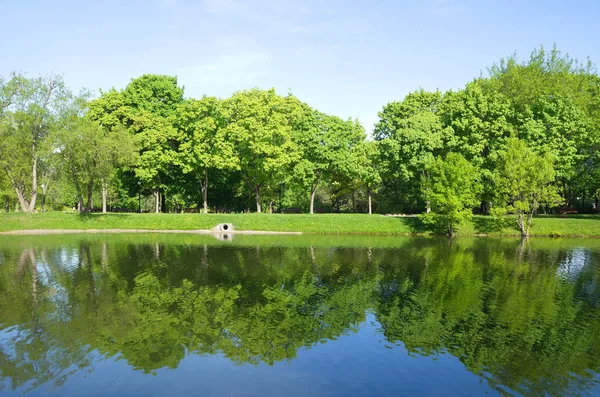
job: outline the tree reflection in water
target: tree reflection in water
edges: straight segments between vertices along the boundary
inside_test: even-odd
[[[32,390],[49,381],[57,389],[76,371],[93,371],[92,353],[124,359],[131,367],[149,373],[160,368],[175,368],[189,354],[221,354],[236,364],[254,364],[293,360],[299,350],[358,330],[369,312],[373,313],[387,342],[404,346],[413,355],[449,353],[461,360],[468,370],[486,379],[491,388],[533,395],[576,393],[592,386],[600,363],[599,250],[555,246],[547,240],[527,241],[490,239],[396,239],[396,248],[361,246],[354,248],[310,244],[289,246],[234,244],[230,242],[147,242],[142,237],[119,240],[85,239],[51,243],[0,245],[0,372],[5,388]]]

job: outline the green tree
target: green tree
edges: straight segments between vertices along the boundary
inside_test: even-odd
[[[560,187],[562,195],[568,205],[587,188],[584,182],[575,176],[581,173],[590,171],[589,166],[594,156],[594,148],[599,140],[600,113],[598,111],[599,88],[594,68],[590,62],[582,63],[564,54],[555,46],[547,51],[543,46],[533,51],[525,62],[519,62],[515,56],[504,59],[490,68],[490,78],[484,81],[483,88],[490,94],[503,96],[510,104],[511,110],[508,120],[512,125],[519,138],[523,139],[538,153],[551,153],[554,157],[557,183]]]
[[[44,141],[59,118],[60,110],[70,95],[61,76],[52,75],[48,77],[28,78],[21,75],[13,74],[10,80],[6,82],[0,81],[0,166],[7,175],[15,191],[22,210],[26,212],[34,212],[36,208],[36,202],[38,194],[38,176],[40,156],[44,149]]]
[[[406,197],[412,194],[413,203],[405,203],[405,207],[414,208],[418,206],[418,201],[422,202],[423,197],[418,188],[420,179],[425,173],[426,165],[436,156],[442,155],[450,150],[453,144],[453,134],[451,129],[444,126],[439,115],[439,108],[442,101],[442,94],[438,92],[426,92],[422,90],[410,94],[401,102],[394,102],[387,104],[379,115],[380,120],[375,126],[374,137],[379,143],[383,178],[387,185],[399,182],[400,187],[404,191],[398,191],[393,187],[388,196],[398,197]]]
[[[177,130],[173,127],[177,106],[183,102],[183,88],[179,87],[176,77],[148,74],[132,80],[125,89],[119,92],[112,90],[102,93],[101,97],[90,103],[89,117],[109,129],[122,125],[139,140],[139,154],[138,161],[133,168],[136,176],[145,186],[153,188],[155,203],[155,212],[160,212],[161,206],[161,197],[160,190],[166,186],[171,173],[175,170],[174,164],[177,159]]]
[[[200,184],[202,195],[204,213],[208,213],[208,183],[210,170],[231,170],[239,168],[238,160],[231,137],[226,134],[225,123],[221,109],[220,101],[214,97],[204,97],[200,100],[187,100],[178,107],[176,117],[180,143],[177,153],[177,162],[182,168],[184,174],[193,173]]]
[[[466,160],[461,154],[451,152],[444,158],[437,157],[427,168],[427,178],[424,178],[423,185],[424,194],[431,204],[431,213],[422,215],[421,219],[426,223],[432,224],[442,228],[450,235],[454,234],[457,226],[470,219],[472,215],[472,209],[477,205],[481,187],[477,168]]]
[[[352,163],[354,166],[356,178],[365,189],[367,194],[367,208],[368,214],[372,214],[372,197],[379,189],[382,181],[379,169],[378,161],[380,156],[378,142],[372,141],[364,141],[356,145],[352,153]]]
[[[309,214],[314,214],[314,204],[316,191],[322,181],[329,181],[334,174],[350,174],[354,166],[352,152],[354,148],[364,140],[365,136],[363,127],[356,121],[349,120],[345,121],[337,117],[328,115],[315,111],[305,106],[304,112],[306,112],[304,126],[296,129],[294,139],[302,152],[300,161],[296,165],[294,169],[294,178],[302,186],[310,190]]]
[[[137,152],[133,137],[123,128],[116,128],[109,130],[102,127],[95,121],[91,121],[76,114],[72,114],[69,118],[63,122],[53,135],[53,140],[55,151],[65,174],[69,175],[77,194],[78,207],[81,213],[89,213],[92,208],[92,196],[94,187],[101,182],[103,191],[103,210],[106,210],[105,182],[110,176],[116,167],[126,167],[134,164]]]
[[[7,214],[10,210],[11,200],[14,195],[10,186],[9,180],[4,173],[0,173],[0,205],[2,205],[2,208]]]
[[[278,96],[273,89],[267,90],[251,89],[253,90],[238,92],[224,102],[224,112],[227,122],[226,133],[233,139],[243,179],[245,183],[252,192],[255,199],[257,212],[261,213],[261,192],[276,192],[278,182],[285,181],[291,177],[290,168],[299,157],[297,145],[292,141],[292,122],[293,112],[299,111],[295,98]]]
[[[463,155],[469,162],[477,167],[484,188],[482,197],[481,210],[486,213],[489,209],[489,202],[495,197],[492,182],[492,176],[497,164],[498,151],[504,148],[507,139],[516,135],[516,126],[511,123],[513,119],[513,111],[510,101],[496,91],[486,91],[484,87],[486,83],[486,79],[478,79],[467,84],[465,88],[456,92],[447,92],[440,107],[440,116],[444,125],[452,129],[454,136],[454,146],[452,150]]]
[[[562,200],[558,193],[557,187],[553,183],[555,179],[555,172],[553,166],[553,160],[549,154],[541,155],[534,152],[523,140],[511,139],[507,142],[507,147],[500,155],[501,165],[497,172],[495,186],[497,193],[496,207],[491,209],[496,216],[508,213],[516,215],[516,222],[523,236],[530,235],[532,219],[539,207],[545,205],[552,207],[560,204]]]

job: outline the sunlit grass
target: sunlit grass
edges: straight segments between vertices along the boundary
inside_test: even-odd
[[[92,214],[84,217],[74,213],[48,212],[32,214],[18,213],[0,214],[0,231],[32,229],[133,229],[156,230],[191,230],[210,229],[219,223],[232,223],[237,230],[277,231],[325,234],[362,234],[379,235],[430,234],[435,232],[424,227],[417,217],[391,217],[379,215],[351,214],[186,214]],[[600,216],[541,216],[534,218],[532,233],[536,235],[569,236],[600,236]],[[514,235],[519,233],[512,218],[506,218],[501,226],[490,217],[476,216],[472,221],[458,228],[458,234],[473,235],[477,234],[500,235]]]

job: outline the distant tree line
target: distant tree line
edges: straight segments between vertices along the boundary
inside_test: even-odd
[[[249,89],[222,100],[214,97],[186,98],[175,76],[144,75],[131,81],[123,90],[110,89],[93,100],[89,93],[73,94],[60,76],[30,78],[16,73],[0,81],[0,193],[7,210],[35,211],[49,208],[77,207],[82,212],[101,210],[170,212],[193,211],[264,211],[341,212],[425,213],[424,219],[449,229],[473,213],[514,213],[525,232],[532,213],[554,211],[561,206],[588,212],[597,211],[600,185],[600,79],[591,63],[573,60],[556,49],[539,48],[523,63],[512,56],[489,68],[489,76],[476,78],[459,91],[417,91],[384,106],[370,139],[358,120],[345,120],[317,111],[291,94],[280,96],[273,90]]]

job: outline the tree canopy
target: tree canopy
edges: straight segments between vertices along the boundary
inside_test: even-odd
[[[433,182],[431,165],[446,159],[446,170],[463,171],[454,162],[464,158],[482,187],[473,196],[455,196],[463,209],[471,208],[473,213],[490,214],[495,207],[515,208],[515,198],[499,187],[510,185],[505,154],[517,145],[525,145],[531,152],[550,160],[541,170],[515,165],[526,180],[545,179],[544,185],[561,196],[532,207],[534,216],[539,209],[553,214],[562,210],[596,213],[600,207],[600,80],[592,63],[581,63],[556,49],[538,48],[523,62],[513,55],[491,66],[487,76],[480,76],[465,84],[464,88],[444,92],[420,89],[383,106],[372,133],[367,133],[359,121],[321,112],[290,93],[284,96],[272,89],[253,88],[236,92],[228,98],[187,98],[176,76],[146,74],[133,79],[125,88],[102,91],[95,99],[70,93],[61,76],[30,78],[16,73],[0,80],[0,166],[3,171],[5,208],[27,211],[68,208],[78,204],[78,197],[90,195],[90,203],[103,203],[102,210],[170,212],[248,211],[330,212],[429,213],[434,205],[431,191],[422,188]],[[76,123],[89,133],[97,127],[106,141],[97,146],[130,154],[114,153],[111,171],[97,177],[82,191],[78,182],[56,166],[64,156],[47,138],[53,135],[70,144],[82,163],[89,164],[92,152],[86,145],[75,146]],[[78,100],[83,102],[74,116],[68,109]],[[118,134],[124,145],[107,143]],[[46,195],[51,202],[44,207]],[[98,210],[84,205],[86,211]],[[40,190],[43,200],[36,200]]]

